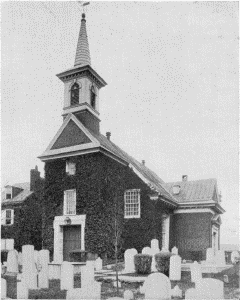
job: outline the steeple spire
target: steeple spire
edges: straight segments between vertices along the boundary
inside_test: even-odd
[[[81,26],[80,30],[79,35],[76,53],[74,66],[91,65],[91,61],[89,47],[88,41],[86,28],[86,24],[85,13],[82,14]]]

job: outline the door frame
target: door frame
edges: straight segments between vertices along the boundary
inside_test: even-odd
[[[53,224],[54,230],[54,263],[62,263],[63,259],[63,226],[66,226],[65,221],[66,217],[69,217],[71,220],[71,225],[81,225],[81,250],[85,250],[85,227],[86,215],[76,215],[74,216],[55,216]]]

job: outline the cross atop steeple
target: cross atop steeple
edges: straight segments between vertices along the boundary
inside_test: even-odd
[[[91,65],[91,61],[89,47],[87,34],[86,25],[85,13],[83,13],[82,16],[81,24],[78,41],[76,53],[74,66],[80,66],[87,65]]]

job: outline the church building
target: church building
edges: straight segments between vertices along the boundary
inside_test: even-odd
[[[185,175],[180,182],[166,183],[157,175],[146,166],[144,161],[139,162],[113,143],[109,131],[105,136],[100,133],[100,90],[108,84],[91,66],[91,60],[86,28],[86,16],[82,14],[81,24],[74,65],[73,67],[56,75],[64,83],[64,92],[63,123],[47,148],[39,158],[45,163],[45,181],[43,211],[43,246],[52,252],[54,261],[68,261],[73,250],[85,250],[97,254],[102,257],[113,257],[116,236],[118,236],[118,248],[120,253],[129,248],[135,248],[140,252],[143,247],[150,246],[150,242],[154,237],[159,240],[160,249],[167,251],[176,246],[183,259],[189,259],[200,260],[205,259],[207,248],[219,249],[220,228],[221,222],[220,216],[224,211],[220,204],[220,198],[215,179],[191,181]]]

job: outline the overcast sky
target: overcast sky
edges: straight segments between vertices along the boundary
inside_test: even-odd
[[[144,158],[147,166],[153,170],[166,182],[181,180],[181,176],[187,174],[190,180],[216,178],[223,197],[222,205],[227,212],[223,217],[221,243],[237,243],[239,207],[238,176],[238,2],[93,2],[87,7],[86,18],[92,65],[108,85],[100,91],[100,106],[101,132],[112,131],[111,140],[140,161]],[[55,75],[73,66],[81,19],[81,6],[76,2],[17,2],[2,2],[2,96],[2,186],[19,182],[29,181],[30,169],[38,165],[42,175],[44,166],[37,157],[44,151],[62,124],[63,92],[63,84]]]

